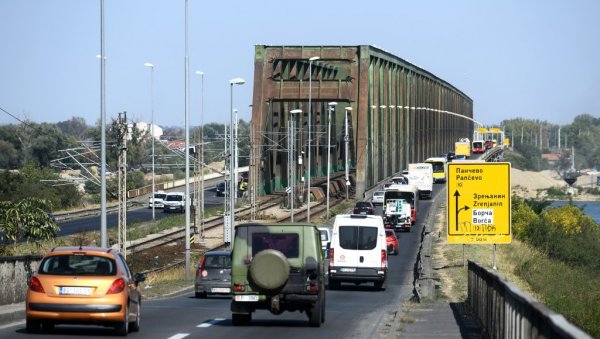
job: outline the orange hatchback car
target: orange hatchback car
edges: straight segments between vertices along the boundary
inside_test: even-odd
[[[138,289],[138,283],[145,280],[144,274],[132,275],[123,256],[115,249],[92,247],[60,247],[52,250],[44,256],[37,271],[30,280],[26,298],[26,327],[28,332],[51,331],[56,324],[89,324],[115,327],[117,334],[126,335],[130,331],[138,331],[140,327],[141,295]]]

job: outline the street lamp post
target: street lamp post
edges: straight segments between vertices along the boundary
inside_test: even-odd
[[[346,200],[348,200],[349,196],[349,185],[350,187],[349,174],[348,154],[349,150],[349,130],[348,113],[352,111],[352,107],[345,107],[345,134],[344,138],[345,144],[345,169],[346,191]]]
[[[310,222],[311,202],[311,148],[312,136],[312,94],[312,62],[320,59],[320,56],[314,56],[309,58],[309,83],[308,116],[308,160],[307,167],[307,186],[308,190],[307,195],[307,222]]]
[[[289,145],[288,150],[288,163],[290,167],[289,171],[290,205],[290,221],[294,223],[294,211],[295,189],[295,172],[296,168],[295,161],[294,149],[295,141],[295,119],[294,115],[303,113],[301,109],[295,109],[290,111],[289,128],[288,141]]]
[[[200,71],[196,71],[195,73],[201,76],[201,113],[200,117],[201,133],[201,158],[200,162],[201,172],[201,186],[200,191],[201,191],[200,195],[201,199],[200,209],[201,237],[203,237],[204,227],[204,129],[203,122],[204,108],[203,110],[204,104],[204,72]]]
[[[234,147],[234,177],[235,189],[236,193],[234,197],[234,199],[237,203],[238,193],[238,188],[239,190],[238,183],[238,126],[239,122],[238,117],[238,109],[233,109],[234,113],[234,141],[233,139]]]
[[[152,191],[151,195],[152,207],[152,220],[155,220],[155,160],[155,145],[154,140],[155,136],[154,131],[154,74],[154,64],[146,62],[144,65],[145,67],[149,67],[151,71],[151,84],[150,88],[151,104],[151,133],[152,155]]]
[[[327,190],[326,205],[326,219],[329,220],[329,206],[330,184],[330,177],[331,163],[330,158],[331,128],[331,113],[335,108],[338,102],[328,102],[328,132],[327,155],[327,187],[326,192]]]
[[[235,171],[234,156],[234,121],[233,98],[233,85],[243,85],[246,81],[241,78],[235,78],[230,80],[230,126],[229,130],[230,134],[229,151],[228,155],[229,163],[229,210],[229,218],[225,217],[225,223],[226,233],[224,234],[226,243],[228,239],[230,249],[233,249],[235,210],[235,206],[236,186],[234,180],[233,172]]]

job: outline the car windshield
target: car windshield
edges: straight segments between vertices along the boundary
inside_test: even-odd
[[[182,201],[182,196],[180,195],[167,195],[166,197],[166,201]]]
[[[294,233],[279,233],[275,234],[269,233],[254,233],[252,236],[252,255],[254,256],[259,252],[266,249],[273,249],[281,252],[288,258],[299,258],[299,235]]]
[[[377,227],[355,226],[341,226],[339,229],[340,246],[345,249],[354,250],[370,250],[374,249],[377,243]]]
[[[116,275],[117,270],[115,261],[107,257],[81,254],[74,254],[57,255],[46,257],[42,262],[39,269],[39,274],[62,275],[75,275],[98,276],[107,276]]]
[[[384,195],[384,192],[382,191],[378,191],[374,192],[373,196],[378,196],[380,197]]]
[[[370,207],[370,204],[367,202],[357,202],[355,206],[355,207],[364,208]]]

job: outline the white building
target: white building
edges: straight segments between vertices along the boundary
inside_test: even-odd
[[[147,133],[145,132],[151,133],[152,131],[152,124],[148,124],[140,121],[136,123],[136,128],[142,132],[143,133]],[[160,138],[163,134],[163,129],[157,125],[155,123],[154,125],[154,135],[153,135],[156,140],[160,140]],[[133,124],[129,124],[127,128],[131,131],[133,127]],[[132,136],[128,135],[128,140],[130,140]]]

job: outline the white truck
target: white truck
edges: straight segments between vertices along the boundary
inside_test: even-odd
[[[383,220],[385,228],[390,228],[396,231],[405,230],[410,230],[412,225],[411,222],[411,206],[405,199],[399,198],[388,198],[384,203],[384,211]]]
[[[409,184],[417,187],[419,191],[420,198],[427,199],[432,199],[433,181],[433,168],[431,163],[412,163],[408,165],[408,176]]]

